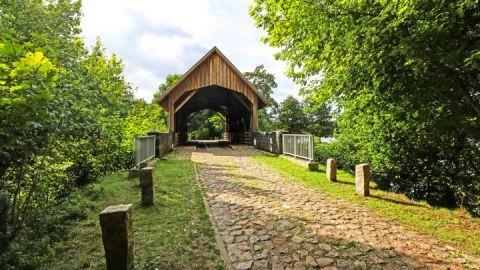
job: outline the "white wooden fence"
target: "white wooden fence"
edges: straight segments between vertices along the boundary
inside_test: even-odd
[[[313,151],[313,135],[301,134],[282,134],[282,150],[283,154],[291,155],[297,157],[303,158],[309,160],[314,160]]]
[[[135,159],[136,165],[138,165],[143,162],[152,158],[155,157],[155,137],[157,137],[153,135],[151,136],[144,136],[136,137],[135,140]]]

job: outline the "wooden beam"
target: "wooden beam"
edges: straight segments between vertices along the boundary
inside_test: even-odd
[[[234,96],[238,99],[243,106],[250,112],[252,111],[252,108],[240,97],[236,91],[232,91]]]
[[[198,90],[194,90],[190,93],[189,93],[187,97],[179,104],[177,108],[175,108],[175,113],[183,107],[188,101],[188,100],[194,96]]]
[[[217,116],[218,115],[226,124],[226,119],[223,115],[218,112],[215,112]]]

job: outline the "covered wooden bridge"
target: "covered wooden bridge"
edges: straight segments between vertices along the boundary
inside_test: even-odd
[[[188,120],[198,112],[207,109],[220,113],[225,121],[225,131],[224,139],[234,142],[249,144],[252,132],[258,131],[258,110],[269,105],[267,100],[259,91],[255,89],[237,68],[223,55],[218,48],[214,47],[192,67],[165,93],[155,101],[169,112],[169,132],[174,134],[176,144],[186,143],[188,139]]]

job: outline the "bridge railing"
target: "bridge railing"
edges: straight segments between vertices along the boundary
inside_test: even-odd
[[[152,136],[144,136],[136,137],[135,140],[135,159],[136,165],[138,165],[143,162],[155,157],[155,135],[150,135]]]
[[[313,160],[313,135],[301,134],[282,134],[282,150],[283,154],[291,155],[291,156],[303,158],[309,160]]]

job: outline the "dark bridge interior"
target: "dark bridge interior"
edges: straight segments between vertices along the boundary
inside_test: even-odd
[[[220,86],[212,85],[195,90],[186,92],[175,102],[174,107],[179,110],[175,112],[175,124],[174,131],[177,135],[179,139],[179,143],[184,143],[187,139],[188,128],[187,124],[189,119],[194,116],[197,112],[207,109],[220,113],[225,118],[225,130],[226,134],[233,133],[245,133],[251,131],[252,105],[248,99],[243,94]],[[228,140],[230,138],[224,138]]]

